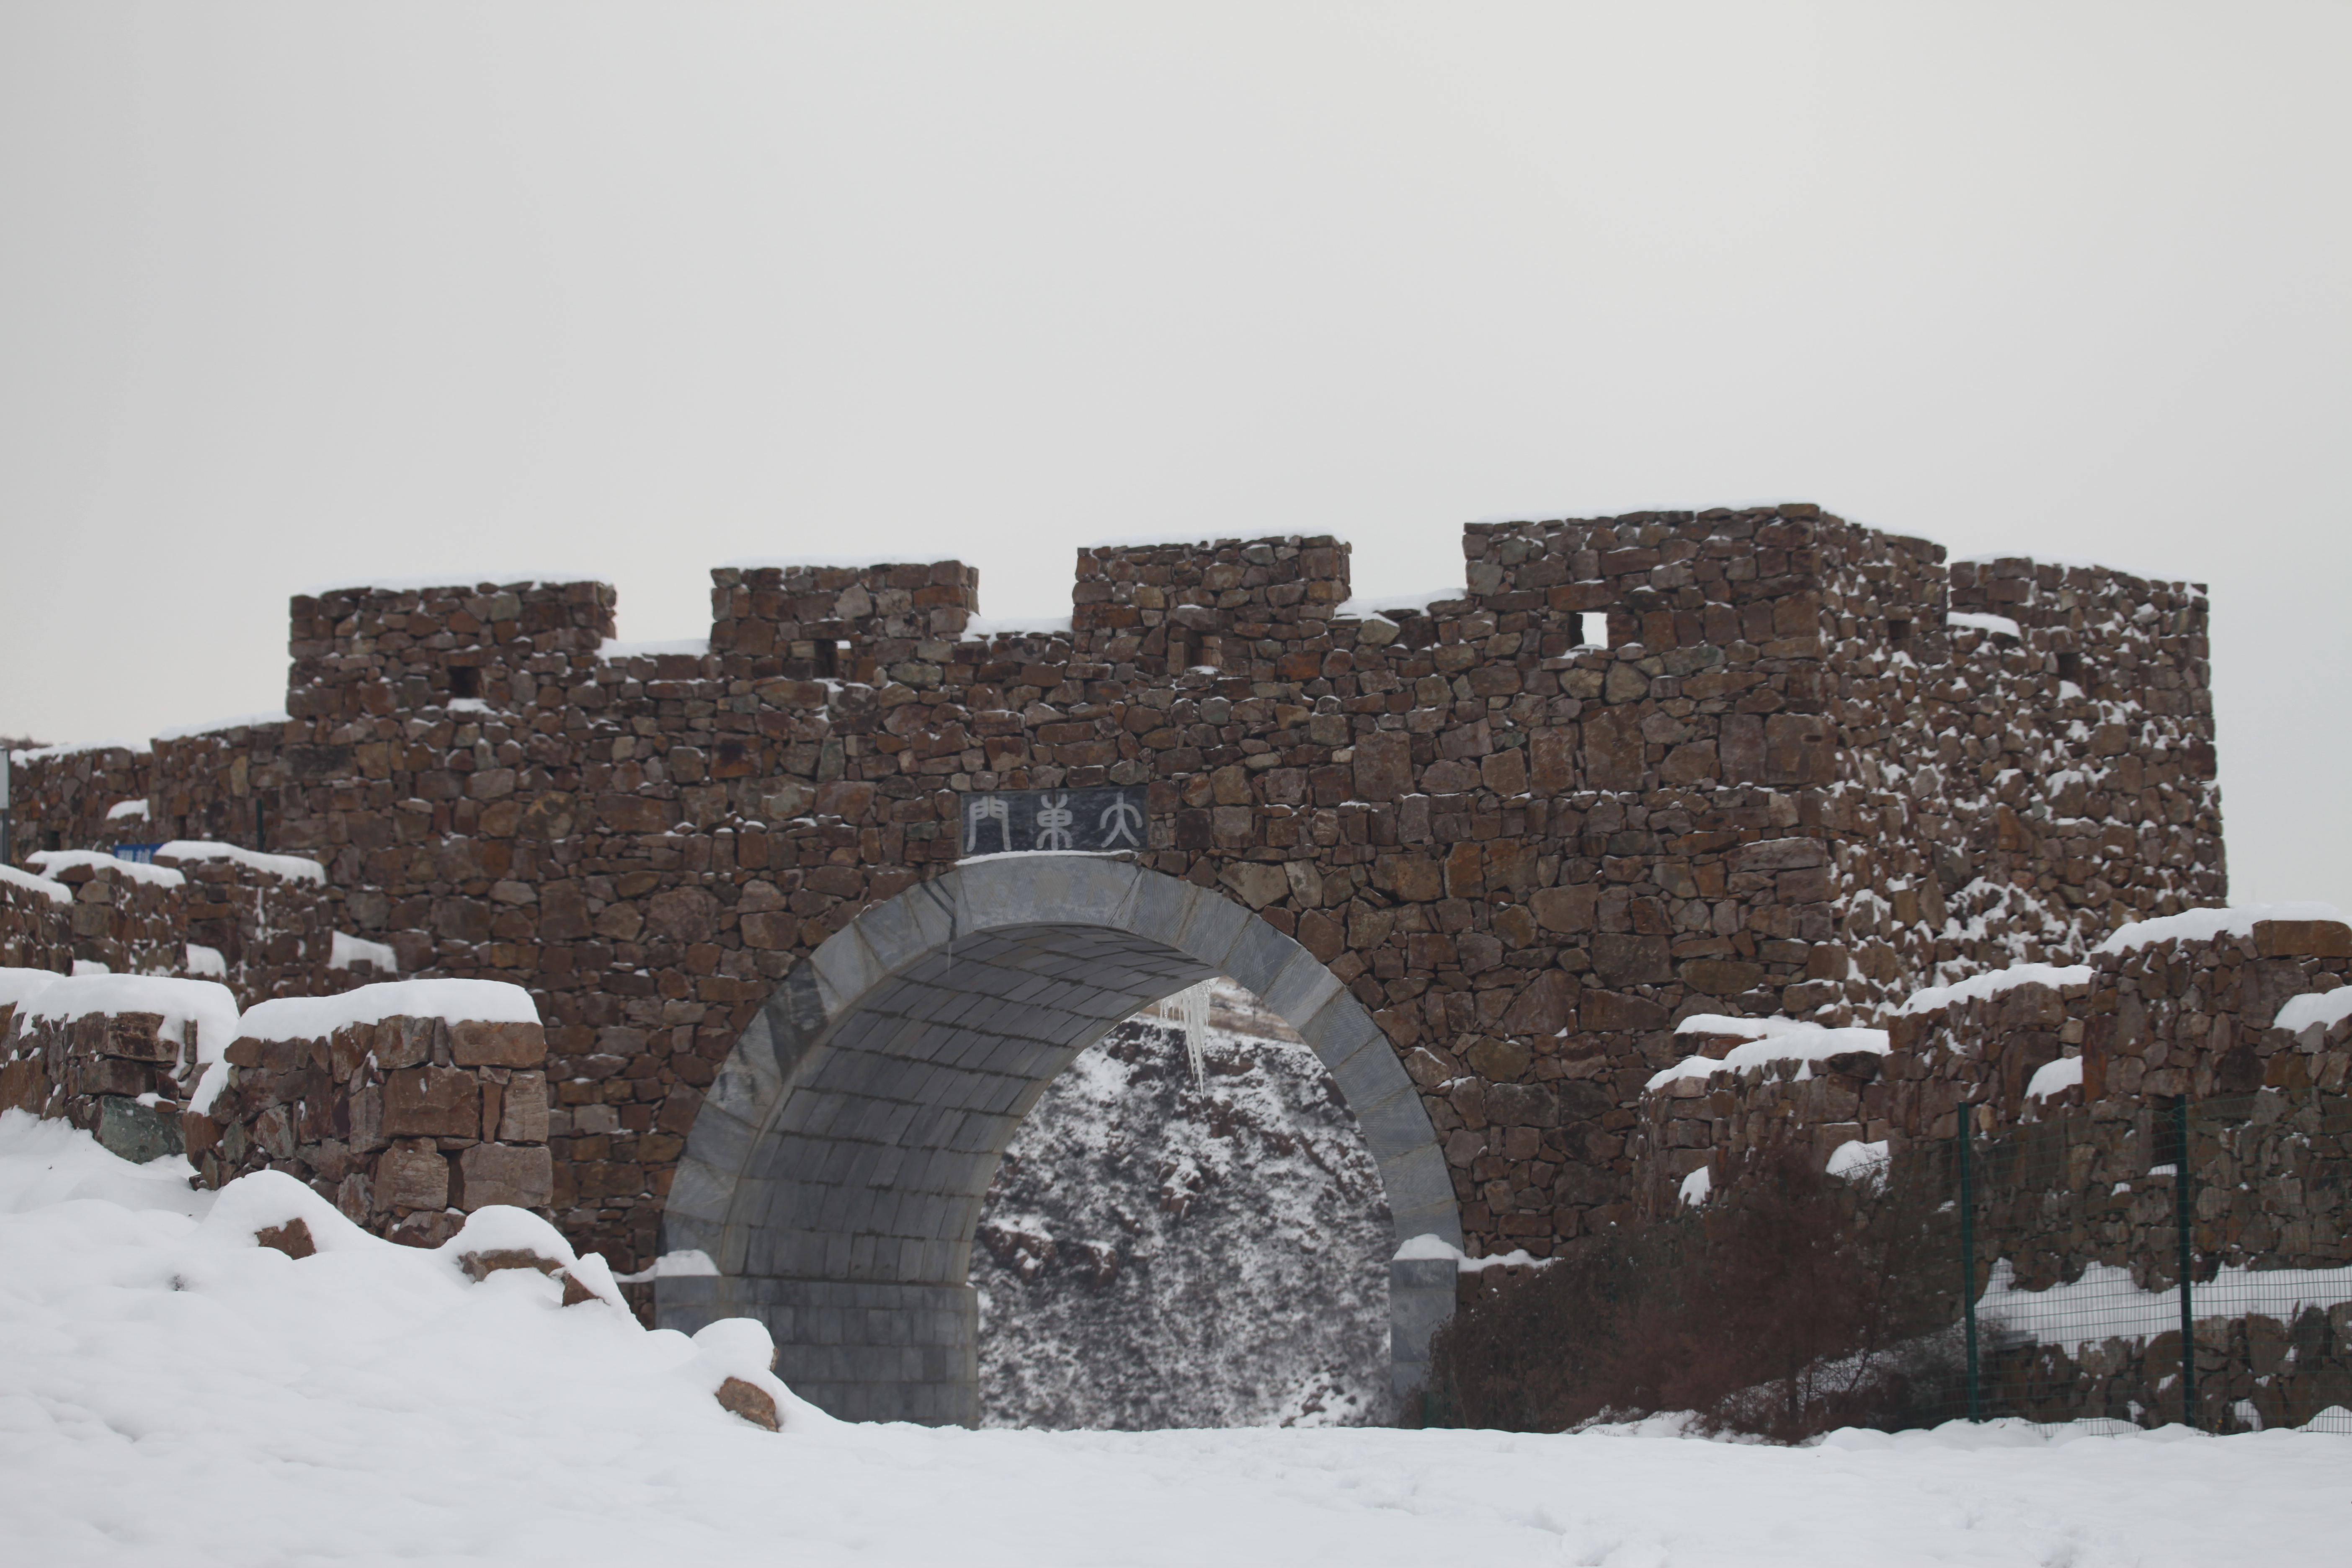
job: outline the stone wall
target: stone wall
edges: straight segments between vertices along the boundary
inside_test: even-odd
[[[184,966],[186,934],[183,878],[176,870],[119,860],[108,855],[72,851],[45,851],[27,858],[45,878],[68,889],[73,902],[63,911],[66,947],[71,963],[95,963],[117,973],[178,973]]]
[[[196,1085],[205,1051],[217,1055],[235,1030],[238,1010],[227,989],[208,982],[148,976],[96,974],[67,978],[13,967],[0,970],[0,994],[13,1005],[0,1007],[0,1108],[21,1108],[44,1118],[63,1118],[122,1156],[142,1162],[182,1151],[182,1112]]]
[[[204,1110],[186,1118],[188,1153],[206,1185],[217,1186],[252,1170],[271,1169],[293,1174],[331,1199],[354,1223],[404,1243],[436,1247],[456,1232],[465,1214],[495,1203],[544,1211],[552,1191],[543,1028],[536,1023],[398,1014],[351,1022],[317,1033],[317,1024],[278,1019],[266,1005],[247,1014],[240,1037],[227,1048],[223,1082]],[[370,993],[364,988],[347,999],[364,1014]]]
[[[237,847],[200,841],[172,841],[155,849],[152,863],[139,863],[89,851],[37,851],[27,858],[43,874],[30,877],[12,868],[0,881],[0,964],[64,973],[87,965],[117,973],[178,975],[221,981],[247,1005],[275,996],[330,994],[387,974],[376,959],[341,951],[332,924],[337,900],[314,862],[299,857],[256,854]]]
[[[30,875],[13,867],[0,867],[0,966],[25,968],[57,973],[69,973],[73,963],[72,890],[56,880]]]
[[[394,1240],[436,1247],[457,1231],[465,1214],[495,1203],[545,1211],[555,1181],[549,1146],[545,1034],[520,989],[404,984],[362,987],[342,997],[267,1002],[241,1013],[230,991],[208,981],[110,974],[66,978],[22,969],[0,969],[0,1106],[69,1121],[122,1156],[141,1161],[185,1152],[204,1186],[216,1187],[251,1171],[277,1170],[306,1182],[355,1223]]]
[[[1976,1279],[1992,1281],[1998,1265],[2026,1323],[2041,1293],[2077,1287],[2167,1292],[2179,1281],[2179,1183],[2189,1181],[2197,1289],[2200,1422],[2211,1428],[2242,1422],[2245,1401],[2267,1425],[2301,1421],[2352,1392],[2352,1305],[2290,1310],[2265,1295],[2264,1271],[2342,1269],[2352,1263],[2352,1008],[2328,1001],[2352,981],[2352,927],[2330,921],[2255,916],[2152,922],[2105,943],[2081,966],[2032,967],[1917,995],[1886,1017],[1889,1052],[1772,1062],[1664,1081],[1645,1098],[1634,1145],[1641,1211],[1655,1218],[1676,1209],[1684,1178],[1703,1166],[1718,1187],[1749,1153],[1796,1143],[1820,1159],[1853,1140],[1887,1144],[1889,1180],[1933,1198],[1958,1195],[1954,1141],[1966,1116],[1975,1137]],[[2178,1332],[2114,1337],[2078,1345],[2049,1345],[1989,1331],[1989,1377],[2035,1417],[2179,1415]],[[2221,1270],[2254,1270],[2248,1281],[2216,1288]],[[2172,1107],[2189,1102],[2185,1151]],[[2300,997],[2305,1021],[2281,1010]]]
[[[1473,525],[1461,595],[1417,605],[1350,605],[1347,546],[1318,535],[1082,551],[1068,628],[973,633],[977,574],[961,563],[719,569],[707,647],[610,651],[614,594],[599,583],[352,589],[294,600],[288,720],[160,743],[152,753],[31,759],[18,778],[26,833],[96,846],[110,797],[147,799],[158,827],[219,833],[260,802],[269,847],[314,856],[329,869],[328,926],[393,945],[404,973],[504,978],[530,988],[548,1026],[556,1210],[572,1239],[630,1268],[653,1257],[669,1175],[719,1061],[792,965],[864,910],[954,861],[961,798],[971,790],[1147,784],[1150,868],[1221,889],[1309,948],[1382,1023],[1444,1137],[1472,1249],[1543,1254],[1633,1212],[1642,1083],[1676,1054],[1672,1026],[1687,1014],[1803,1011],[1838,1023],[1925,983],[2025,952],[2071,957],[2121,921],[2210,902],[2221,889],[2200,589],[2073,569],[1946,568],[1939,549],[1792,507]],[[1944,630],[1946,608],[1996,595],[2021,637]],[[1585,614],[1606,616],[1609,646],[1582,643]]]

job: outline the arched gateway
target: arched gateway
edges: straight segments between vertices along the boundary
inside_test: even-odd
[[[1060,1069],[1127,1016],[1202,978],[1223,973],[1255,992],[1315,1048],[1352,1109],[1381,1171],[1399,1240],[1427,1233],[1461,1244],[1455,1193],[1427,1111],[1382,1030],[1329,970],[1297,942],[1224,895],[1117,859],[1033,853],[979,858],[868,910],[791,972],[737,1043],[695,1121],[665,1209],[665,1246],[707,1251],[719,1275],[662,1278],[656,1300],[661,1324],[690,1331],[716,1317],[742,1313],[766,1321],[780,1348],[779,1374],[805,1396],[845,1417],[970,1423],[978,1417],[975,1298],[965,1276],[981,1203],[1017,1126]],[[1400,1393],[1420,1380],[1430,1334],[1453,1306],[1453,1265],[1443,1261],[1391,1264],[1392,1385]]]

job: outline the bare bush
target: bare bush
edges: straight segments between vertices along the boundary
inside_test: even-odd
[[[1908,1427],[1941,1417],[1960,1382],[1957,1342],[1948,1331],[1953,1294],[1941,1274],[1957,1270],[1949,1216],[1922,1199],[1935,1184],[1915,1180],[1839,1181],[1793,1151],[1761,1155],[1730,1174],[1712,1205],[1657,1224],[1595,1237],[1555,1265],[1504,1285],[1457,1314],[1433,1343],[1432,1379],[1420,1412],[1433,1423],[1544,1431],[1657,1412],[1691,1411],[1704,1426],[1790,1442],[1843,1425]]]

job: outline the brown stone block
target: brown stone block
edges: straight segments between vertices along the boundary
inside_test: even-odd
[[[1604,934],[1593,937],[1591,947],[1594,973],[1606,985],[1665,983],[1674,977],[1668,940],[1663,936]]]
[[[774,1400],[766,1391],[742,1379],[731,1376],[723,1381],[715,1396],[722,1407],[753,1424],[772,1432],[780,1431],[779,1415]]]
[[[386,1152],[376,1163],[373,1183],[375,1204],[380,1210],[404,1209],[441,1210],[447,1205],[450,1178],[448,1163],[439,1152],[396,1149]]]
[[[1638,715],[1631,710],[1612,708],[1594,712],[1589,710],[1581,724],[1583,773],[1588,787],[1608,790],[1629,790],[1643,787],[1645,771],[1645,743],[1638,726]],[[1611,667],[1613,671],[1631,668],[1619,665]]]
[[[516,1068],[536,1067],[544,1061],[547,1048],[543,1026],[536,1022],[460,1020],[450,1023],[451,1058],[461,1067],[492,1066]]]
[[[1412,781],[1410,736],[1400,731],[1377,731],[1359,738],[1354,748],[1353,763],[1357,797],[1368,801],[1389,801],[1411,791]]]
[[[2264,959],[2294,957],[2352,958],[2352,926],[2331,921],[2271,921],[2255,922],[2252,932],[2258,953]]]
[[[1821,840],[1810,837],[1782,837],[1743,844],[1734,847],[1729,858],[1732,869],[1737,872],[1772,872],[1827,866],[1830,860],[1826,847]]]
[[[715,897],[700,888],[684,888],[663,892],[647,900],[646,912],[647,924],[654,931],[683,943],[707,941],[718,929],[720,910]]]
[[[166,1062],[175,1060],[179,1053],[178,1043],[159,1037],[162,1015],[142,1012],[126,1012],[113,1015],[89,1015],[97,1038],[92,1042],[96,1051],[106,1056],[144,1062]]]
[[[677,818],[673,805],[657,799],[627,795],[607,794],[596,796],[594,815],[598,824],[609,831],[622,833],[656,833],[667,828]]]
[[[776,951],[791,948],[797,940],[798,920],[785,911],[762,911],[740,916],[738,928],[744,944],[755,950]]]
[[[1375,885],[1383,887],[1402,902],[1424,902],[1437,900],[1443,893],[1443,878],[1438,865],[1427,857],[1417,853],[1404,853],[1381,857],[1377,862]]]
[[[79,1095],[119,1095],[135,1097],[154,1089],[152,1066],[143,1062],[108,1057],[68,1061],[71,1094]]]
[[[527,1208],[546,1205],[553,1187],[552,1154],[545,1146],[514,1147],[499,1144],[478,1144],[461,1151],[457,1159],[457,1177],[452,1195],[455,1205],[468,1213],[491,1205],[508,1205]]]
[[[1780,784],[1827,784],[1836,777],[1835,737],[1827,720],[1816,714],[1774,713],[1765,720],[1765,782]]]
[[[1668,1016],[1666,1007],[1642,997],[1591,988],[1581,993],[1579,1009],[1580,1026],[1587,1030],[1651,1030],[1664,1027]]]
[[[1699,959],[1684,963],[1680,972],[1684,982],[1694,989],[1713,996],[1734,995],[1752,990],[1763,983],[1766,972],[1761,964],[1724,960]]]
[[[478,1135],[480,1110],[479,1085],[474,1074],[465,1069],[425,1067],[394,1072],[383,1085],[383,1133],[393,1138],[435,1136],[470,1137]]]
[[[543,1073],[517,1073],[504,1088],[503,1101],[495,1132],[498,1141],[504,1143],[539,1143],[546,1142],[548,1128],[547,1088]]]
[[[1575,1022],[1581,988],[1571,975],[1555,968],[1538,976],[1511,1005],[1502,1018],[1502,1026],[1513,1035],[1523,1037],[1552,1036]]]
[[[1566,794],[1575,788],[1574,732],[1567,731],[1549,731],[1537,734],[1527,750],[1531,753],[1529,786],[1537,795],[1549,795]]]
[[[1591,931],[1596,920],[1599,888],[1582,884],[1538,889],[1529,896],[1528,906],[1544,929],[1556,932]]]
[[[1464,841],[1454,845],[1448,853],[1444,862],[1444,878],[1445,895],[1451,898],[1463,899],[1474,897],[1482,892],[1484,885],[1485,858],[1483,846],[1475,841]]]

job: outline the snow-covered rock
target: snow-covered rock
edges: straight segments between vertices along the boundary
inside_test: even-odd
[[[1218,984],[1202,1087],[1194,1088],[1181,1036],[1170,1025],[1133,1020],[1081,1057],[1047,1089],[1010,1147],[979,1224],[971,1276],[982,1297],[980,1359],[983,1423],[992,1426],[1119,1428],[1352,1424],[1382,1417],[1388,1376],[1387,1259],[1395,1246],[1377,1171],[1332,1081],[1310,1050],[1238,987]]]

